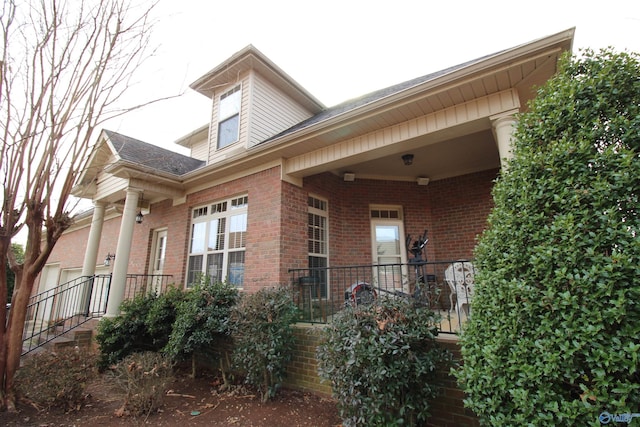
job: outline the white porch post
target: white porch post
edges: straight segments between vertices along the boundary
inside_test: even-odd
[[[95,274],[95,270],[97,259],[99,246],[104,219],[106,203],[94,201],[94,210],[84,260],[82,272],[82,276],[92,276]]]
[[[491,118],[493,129],[500,157],[501,165],[502,169],[505,170],[508,162],[513,156],[512,151],[512,137],[517,121],[514,116],[514,112],[509,112],[505,114],[492,117]]]
[[[119,307],[123,300],[126,282],[127,271],[131,248],[133,233],[133,228],[135,224],[135,218],[137,214],[137,206],[141,190],[129,188],[126,192],[126,197],[116,251],[108,302],[105,317],[114,317],[119,315]]]

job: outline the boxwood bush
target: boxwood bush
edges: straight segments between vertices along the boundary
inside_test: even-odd
[[[438,389],[436,385],[436,372],[444,367],[451,357],[434,342],[437,334],[436,323],[437,319],[433,312],[424,307],[416,307],[405,299],[380,298],[373,304],[349,307],[337,314],[331,324],[324,329],[324,339],[317,351],[320,377],[331,383],[334,396],[337,400],[339,411],[345,426],[377,426],[422,425],[429,416],[430,400],[436,396]]]
[[[177,310],[168,341],[163,351],[174,360],[178,361],[190,358],[192,363],[192,376],[196,376],[196,355],[201,354],[206,354],[216,357],[221,363],[221,370],[226,381],[226,372],[221,361],[226,360],[227,352],[230,352],[231,344],[229,320],[231,311],[240,297],[237,288],[229,283],[211,282],[207,279],[203,279],[201,283],[189,290],[177,305]]]
[[[234,342],[233,360],[236,367],[246,375],[245,382],[256,387],[259,391],[264,402],[275,396],[285,377],[287,364],[291,360],[293,349],[294,338],[291,326],[299,316],[298,309],[293,300],[290,288],[284,287],[264,288],[253,294],[243,294],[231,313],[232,331]]]
[[[529,104],[529,111],[521,115],[514,137],[514,157],[494,187],[495,207],[489,217],[489,225],[476,247],[476,262],[479,269],[471,317],[461,339],[464,364],[458,374],[459,382],[468,395],[466,402],[485,424],[495,426],[598,425],[610,415],[636,413],[640,410],[640,112],[640,65],[637,54],[617,53],[609,49],[598,52],[585,51],[580,58],[565,56],[555,77],[539,90],[537,98]]]
[[[98,362],[98,367],[103,370],[117,363],[128,355],[139,352],[151,351],[158,352],[166,346],[173,327],[177,311],[176,307],[184,298],[184,291],[171,286],[165,293],[158,295],[154,293],[142,294],[131,300],[125,300],[121,305],[121,315],[111,318],[102,318],[98,326],[98,332],[96,337],[100,350]]]

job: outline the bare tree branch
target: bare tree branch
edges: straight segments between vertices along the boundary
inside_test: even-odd
[[[71,193],[80,168],[92,152],[99,125],[110,119],[151,102],[127,108],[116,107],[130,85],[135,71],[150,54],[149,43],[152,24],[149,17],[154,4],[143,8],[130,4],[129,0],[21,0],[18,8],[16,0],[6,0],[0,8],[1,53],[0,74],[0,172],[3,188],[0,216],[0,259],[8,259],[11,239],[26,226],[28,233],[23,266],[10,257],[11,269],[20,274],[8,323],[0,322],[0,385],[0,407],[13,405],[13,374],[18,365],[27,303],[35,280],[60,236],[71,225],[70,212],[75,201]],[[6,295],[6,277],[0,277],[0,296]],[[4,305],[0,300],[0,321],[6,315]]]

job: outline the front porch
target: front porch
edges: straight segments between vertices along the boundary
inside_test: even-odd
[[[473,297],[475,269],[472,261],[467,260],[428,262],[422,261],[399,264],[369,265],[298,269],[289,269],[289,282],[294,293],[294,299],[302,314],[301,321],[305,323],[329,324],[335,314],[349,305],[367,304],[378,298],[409,298],[416,306],[427,307],[440,315],[439,329],[441,333],[457,334],[470,315],[470,304]]]

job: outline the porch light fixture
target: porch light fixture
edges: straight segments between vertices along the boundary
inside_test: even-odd
[[[405,166],[408,166],[412,165],[414,157],[414,155],[412,154],[406,154],[401,157]]]
[[[137,214],[135,219],[137,224],[141,224],[143,221],[143,215],[141,211]]]
[[[111,260],[115,260],[115,252],[114,254],[108,253],[104,261],[104,266],[109,267],[111,263]]]
[[[421,186],[425,186],[429,184],[430,180],[428,177],[418,177],[417,180],[417,184]]]
[[[343,180],[346,182],[353,182],[355,179],[355,173],[346,172],[343,176]]]

